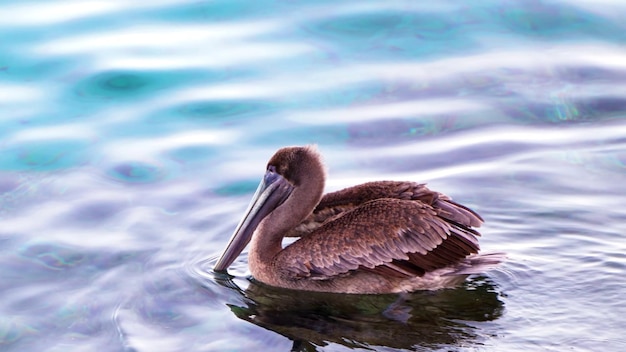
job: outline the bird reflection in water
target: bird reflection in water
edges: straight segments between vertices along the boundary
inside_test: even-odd
[[[231,279],[230,275],[218,274],[215,279],[221,285],[229,288],[243,297],[240,304],[228,304],[233,313],[239,318],[284,336],[293,341],[292,351],[317,351],[321,347],[334,343],[351,348],[376,349],[384,347],[411,350],[429,350],[435,348],[453,348],[473,346],[481,346],[487,334],[475,323],[496,320],[502,315],[504,304],[499,298],[498,288],[488,277],[482,276],[473,277],[457,288],[434,291],[419,291],[410,293],[375,295],[350,295],[331,293],[301,291],[274,287],[252,280],[245,290],[240,289]]]

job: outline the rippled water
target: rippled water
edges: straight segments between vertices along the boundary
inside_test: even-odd
[[[269,350],[334,351],[357,350],[624,351],[626,240],[626,42],[625,7],[620,1],[577,1],[385,2],[300,2],[176,1],[162,0],[147,2],[105,1],[4,1],[0,6],[0,267],[0,351],[220,351]],[[299,293],[272,289],[249,281],[245,254],[230,269],[235,278],[216,277],[210,270],[242,214],[269,157],[281,145],[317,143],[329,168],[328,191],[376,178],[421,181],[478,211],[486,219],[482,242],[483,251],[506,251],[510,259],[498,269],[470,279],[459,289],[395,296],[353,296]]]

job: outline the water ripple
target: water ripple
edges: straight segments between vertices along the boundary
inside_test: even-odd
[[[613,0],[461,4],[452,2],[295,2],[194,1],[110,2],[62,0],[53,5],[39,1],[3,3],[0,7],[0,28],[10,34],[0,42],[0,262],[1,289],[0,346],[9,351],[107,349],[263,350],[299,347],[331,351],[355,347],[390,350],[423,348],[504,350],[619,349],[625,345],[619,323],[626,312],[621,302],[626,290],[622,276],[626,263],[623,235],[626,157],[626,43],[623,2]],[[236,225],[273,151],[284,144],[317,143],[329,168],[328,191],[377,178],[422,181],[479,211],[486,221],[481,242],[484,251],[507,251],[508,261],[487,276],[472,278],[459,290],[413,295],[411,333],[398,320],[407,307],[391,301],[323,299],[273,292],[250,281],[245,251],[230,270],[234,277],[216,275],[210,269]],[[384,331],[391,323],[403,336],[385,343],[345,332],[339,340],[330,333],[350,326],[359,331]],[[298,321],[311,338],[292,333]],[[318,329],[305,329],[307,322],[317,323]],[[371,315],[374,306],[386,314]]]

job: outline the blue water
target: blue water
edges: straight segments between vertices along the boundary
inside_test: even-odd
[[[143,2],[121,1],[4,1],[0,3],[0,318],[0,351],[343,351],[350,350],[535,351],[624,351],[626,233],[626,7],[621,1],[476,1],[472,2],[262,1],[158,1]],[[269,157],[281,145],[317,143],[329,170],[328,191],[369,180],[390,179],[422,181],[478,211],[486,220],[481,241],[483,251],[507,251],[509,260],[496,270],[472,278],[456,290],[372,297],[294,293],[268,288],[249,281],[245,252],[231,268],[232,280],[209,271],[248,204]]]

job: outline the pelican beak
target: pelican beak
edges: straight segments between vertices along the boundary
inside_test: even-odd
[[[214,271],[225,271],[236,259],[250,241],[254,232],[258,225],[265,217],[286,200],[293,190],[294,186],[279,174],[275,172],[273,168],[269,168],[257,189],[246,211],[244,216],[238,225],[229,242],[214,268]]]

